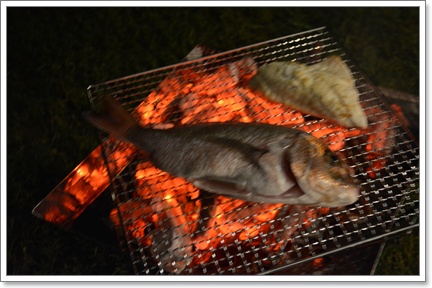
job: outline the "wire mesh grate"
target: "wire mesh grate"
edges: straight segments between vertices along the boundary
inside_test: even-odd
[[[181,125],[203,122],[245,122],[256,121],[279,125],[287,125],[313,133],[330,130],[321,137],[354,169],[354,177],[361,190],[361,198],[354,204],[346,207],[332,208],[252,203],[215,195],[199,190],[182,179],[174,177],[154,168],[144,154],[129,145],[104,134],[100,136],[111,140],[103,142],[103,150],[112,180],[113,197],[118,209],[112,213],[113,221],[121,233],[137,274],[266,274],[289,265],[373,240],[417,225],[419,214],[419,151],[415,140],[377,90],[349,58],[325,27],[312,30],[233,50],[90,86],[88,92],[92,106],[98,108],[101,96],[112,95],[144,125],[165,129]],[[337,129],[327,121],[258,101],[244,86],[244,82],[262,64],[278,60],[293,61],[310,64],[319,62],[331,55],[339,55],[349,67],[355,79],[361,103],[367,115],[371,129],[355,134],[355,129]]]

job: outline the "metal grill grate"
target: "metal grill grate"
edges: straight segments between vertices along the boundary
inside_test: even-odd
[[[355,171],[355,178],[363,194],[358,202],[350,206],[332,209],[317,207],[249,203],[199,191],[183,180],[153,169],[145,156],[131,146],[111,138],[103,144],[103,151],[112,180],[113,198],[119,210],[112,213],[112,219],[123,236],[137,274],[265,274],[281,270],[306,259],[311,259],[406,230],[418,225],[419,208],[418,169],[419,154],[417,145],[410,133],[385,101],[380,93],[348,57],[324,27],[305,32],[194,60],[90,86],[88,92],[91,104],[97,108],[101,96],[114,95],[142,124],[160,128],[211,121],[257,121],[280,125],[289,125],[312,133],[329,128],[334,130],[322,137]],[[361,103],[367,115],[371,129],[353,133],[354,129],[335,129],[329,122],[306,115],[258,101],[243,85],[257,66],[277,60],[296,61],[307,64],[313,64],[335,54],[340,56],[350,68],[356,81]]]

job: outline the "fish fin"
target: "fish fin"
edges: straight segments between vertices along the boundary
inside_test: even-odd
[[[90,111],[83,114],[83,117],[91,124],[97,128],[104,131],[114,135],[119,138],[123,138],[130,129],[131,128],[138,125],[136,121],[128,114],[114,98],[109,96],[105,96],[102,100],[104,108],[103,112]]]
[[[282,198],[288,200],[289,203],[295,205],[316,205],[320,203],[315,199],[307,194],[299,195],[297,196],[296,192],[287,192],[289,193],[293,196],[296,196],[294,197],[289,197],[285,198],[285,194],[281,197],[284,197]],[[289,190],[295,189],[299,188],[298,187],[294,187]]]
[[[227,179],[203,178],[199,178],[201,179],[196,179],[192,181],[193,185],[199,188],[209,192],[242,198],[244,198],[249,192],[243,187],[245,186]]]
[[[281,195],[273,196],[264,196],[268,202],[270,199],[272,202],[276,202],[294,205],[316,205],[319,203],[314,198],[307,194],[303,191],[301,189],[297,184],[282,194]]]
[[[282,197],[289,199],[298,199],[304,196],[305,194],[298,185],[296,185],[286,191],[282,194]]]

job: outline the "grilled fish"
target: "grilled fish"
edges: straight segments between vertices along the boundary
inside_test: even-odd
[[[161,199],[160,197],[156,196],[150,207],[159,215],[166,215],[158,223],[160,229],[151,230],[149,234],[152,236],[153,242],[150,252],[158,262],[159,267],[171,273],[180,273],[189,265],[193,255],[190,234],[186,231],[186,227],[180,223],[178,223],[178,217],[172,213],[172,209],[180,209],[179,205],[174,208],[170,206],[170,204],[166,203],[167,199]]]
[[[151,162],[158,168],[178,177],[182,177],[201,189],[214,193],[254,202],[277,203],[338,207],[354,203],[359,198],[359,191],[350,173],[350,168],[320,140],[305,132],[282,126],[258,123],[210,123],[176,127],[164,130],[153,129],[140,126],[112,97],[104,97],[105,112],[90,111],[83,116],[96,127],[134,145],[148,154]]]
[[[250,79],[249,86],[251,89],[260,93],[272,100],[286,105],[299,111],[318,117],[332,120],[345,127],[355,127],[364,129],[368,127],[367,117],[360,104],[358,92],[355,86],[355,81],[349,68],[342,60],[339,56],[332,56],[320,62],[312,65],[306,65],[294,62],[274,62],[265,64],[259,68],[257,74]]]

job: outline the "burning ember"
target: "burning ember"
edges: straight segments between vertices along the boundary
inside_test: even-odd
[[[72,171],[33,211],[34,215],[53,223],[64,226],[68,225],[110,185],[117,208],[111,211],[110,218],[117,231],[124,236],[137,274],[248,274],[269,273],[276,268],[293,264],[299,259],[314,257],[311,266],[319,268],[327,265],[320,252],[336,249],[394,231],[392,226],[415,225],[418,220],[418,197],[411,192],[416,191],[418,151],[411,139],[406,138],[400,123],[408,125],[399,106],[392,106],[394,114],[386,109],[380,99],[358,71],[354,73],[362,104],[369,121],[368,129],[345,128],[323,119],[318,119],[291,109],[255,94],[248,87],[249,80],[256,74],[259,63],[283,59],[314,63],[340,49],[325,30],[318,29],[267,43],[263,43],[174,66],[91,86],[89,92],[91,100],[106,95],[117,97],[141,124],[158,129],[207,122],[258,122],[286,126],[304,131],[322,139],[352,167],[362,195],[356,204],[346,207],[332,208],[291,205],[254,203],[212,194],[198,189],[183,179],[175,177],[156,168],[145,155],[132,146],[110,136]]]
[[[135,179],[137,187],[135,191],[134,200],[121,203],[118,210],[114,209],[111,214],[111,220],[120,229],[122,225],[119,217],[121,213],[125,227],[148,252],[161,270],[173,273],[182,273],[186,268],[193,269],[196,265],[211,262],[215,251],[227,243],[241,242],[258,247],[263,235],[269,235],[264,250],[260,249],[258,254],[263,253],[270,258],[287,247],[289,240],[298,228],[307,229],[316,224],[318,218],[330,213],[330,208],[310,208],[302,206],[287,206],[280,204],[260,204],[247,202],[222,196],[215,196],[211,204],[204,205],[199,190],[183,179],[174,177],[156,168],[147,160],[136,165]],[[325,141],[334,152],[345,148],[346,139],[366,138],[365,151],[369,152],[367,157],[370,163],[366,170],[371,178],[384,166],[392,146],[394,118],[375,107],[366,110],[373,123],[369,129],[363,130],[338,126],[326,120],[317,120],[305,121],[308,116],[256,95],[243,85],[256,73],[257,67],[253,59],[246,58],[210,72],[196,71],[191,68],[168,76],[135,110],[135,115],[142,125],[163,129],[179,125],[209,122],[260,122],[278,125],[284,125],[303,130]],[[119,149],[117,159],[123,159],[133,151]],[[115,162],[117,167],[123,167],[124,163]],[[278,227],[280,232],[268,233]],[[227,258],[228,262],[236,260]]]

